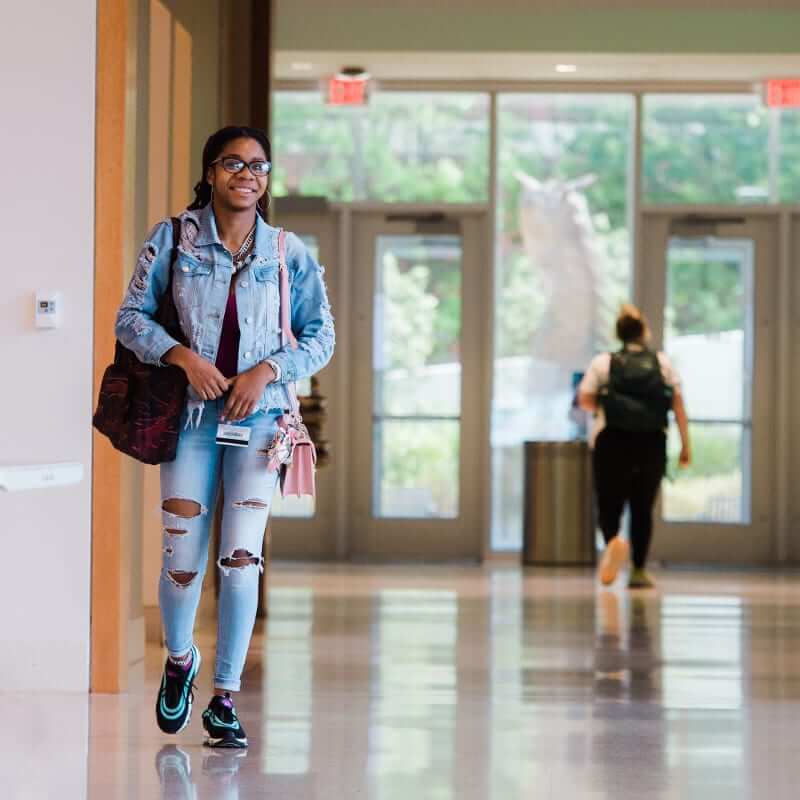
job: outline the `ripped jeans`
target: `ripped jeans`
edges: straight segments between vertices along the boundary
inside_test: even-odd
[[[202,413],[195,412],[189,425],[189,412],[184,410],[176,460],[160,465],[163,529],[162,567],[159,586],[159,601],[168,652],[175,657],[185,654],[193,645],[193,631],[207,560],[211,518],[222,476],[224,503],[221,524],[220,554],[217,565],[220,570],[217,648],[214,681],[216,687],[233,691],[238,690],[257,611],[259,574],[263,570],[262,545],[278,473],[268,473],[263,452],[274,436],[279,411],[258,411],[240,423],[252,430],[248,447],[222,446],[216,443],[217,420],[224,406],[224,398],[206,403]]]

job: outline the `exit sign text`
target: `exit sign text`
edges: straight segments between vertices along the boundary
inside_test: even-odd
[[[793,107],[800,107],[800,78],[795,79],[775,79],[766,81],[766,103],[768,107],[782,108]]]

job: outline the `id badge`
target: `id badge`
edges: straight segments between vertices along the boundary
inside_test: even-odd
[[[251,429],[244,426],[220,423],[218,426],[216,436],[216,443],[220,445],[242,447],[248,447],[251,433]]]

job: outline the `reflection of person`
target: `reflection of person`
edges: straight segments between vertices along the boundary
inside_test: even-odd
[[[291,327],[299,346],[281,346],[279,274],[279,231],[264,220],[270,166],[270,143],[262,131],[231,126],[211,135],[203,150],[202,173],[192,205],[180,217],[180,244],[174,253],[171,221],[160,222],[148,236],[117,318],[116,337],[146,364],[179,366],[189,382],[176,459],[160,466],[164,535],[159,597],[168,655],[156,706],[158,726],[166,733],[177,733],[188,724],[192,708],[192,685],[200,666],[200,655],[193,641],[193,629],[206,566],[211,511],[222,483],[226,501],[221,522],[219,619],[214,680],[215,693],[202,717],[209,746],[246,747],[247,739],[229,694],[238,690],[256,615],[264,533],[278,473],[268,471],[264,452],[276,434],[278,417],[291,406],[290,383],[319,371],[330,359],[334,348],[334,327],[320,268],[296,235],[286,236],[286,260],[291,288]],[[173,296],[188,347],[178,344],[154,318],[173,263]]]
[[[198,800],[197,788],[191,776],[191,760],[189,755],[179,747],[172,745],[168,745],[161,748],[156,756],[156,767],[159,777],[162,800]]]
[[[239,786],[239,772],[241,759],[247,755],[243,750],[223,751],[217,750],[211,751],[203,760],[204,790],[208,790],[208,794],[201,794],[194,779],[190,755],[179,747],[172,745],[162,747],[156,756],[156,769],[158,773],[161,792],[161,800],[197,800],[202,795],[218,800],[236,800],[240,797]]]
[[[599,522],[607,546],[598,571],[601,583],[611,585],[628,558],[628,545],[618,533],[626,501],[630,508],[633,564],[629,582],[630,588],[648,588],[654,585],[645,568],[652,532],[653,508],[666,467],[666,436],[669,409],[674,411],[681,438],[680,466],[687,467],[691,460],[687,417],[682,397],[679,377],[664,353],[648,350],[650,332],[646,321],[636,306],[624,305],[617,320],[616,332],[623,345],[621,352],[599,354],[592,362],[579,387],[579,400],[581,407],[596,414],[591,439]]]

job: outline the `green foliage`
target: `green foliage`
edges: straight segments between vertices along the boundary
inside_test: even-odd
[[[683,203],[726,203],[767,201],[768,197],[768,120],[766,110],[761,107],[756,97],[750,95],[729,97],[669,97],[650,96],[645,99],[644,127],[643,202],[654,204]]]
[[[378,200],[388,202],[485,202],[488,198],[489,140],[488,95],[480,93],[378,93],[365,108],[326,107],[318,95],[305,92],[277,92],[275,96],[274,133],[276,157],[273,190],[277,196],[290,193],[325,196],[332,200]]]
[[[522,172],[540,180],[570,180],[592,174],[596,181],[585,190],[597,237],[599,259],[595,266],[599,275],[599,322],[596,333],[598,349],[610,346],[613,319],[620,302],[629,297],[630,271],[627,198],[630,130],[633,106],[630,97],[616,95],[572,96],[546,95],[503,95],[499,101],[498,118],[499,244],[501,256],[498,272],[499,302],[495,352],[497,357],[528,355],[531,351],[533,335],[541,323],[546,301],[538,265],[532,264],[523,247],[520,225],[519,207],[523,189],[515,173]]]
[[[459,425],[457,421],[449,422],[438,421],[434,422],[390,422],[381,424],[382,457],[382,496],[385,502],[392,489],[417,487],[430,493],[437,516],[456,516],[458,509],[459,464]]]
[[[426,251],[431,241],[422,239],[420,257],[402,258],[390,250],[384,254],[382,265],[383,322],[386,332],[383,343],[385,364],[388,369],[399,367],[412,370],[425,364],[437,364],[458,361],[462,319],[461,279],[460,264]]]
[[[434,347],[433,333],[438,299],[427,291],[430,275],[429,267],[417,265],[401,272],[398,266],[398,258],[389,251],[384,256],[382,268],[385,334],[382,341],[385,369],[402,368],[412,370],[427,362]]]
[[[688,480],[715,477],[734,474],[741,470],[741,441],[739,435],[729,427],[714,425],[691,425],[690,432],[692,447],[692,465],[678,474],[679,480]],[[677,462],[680,443],[678,437],[674,436],[670,440],[670,459],[673,464]]]
[[[696,334],[707,334],[742,329],[744,324],[744,283],[740,265],[737,261],[705,261],[701,257],[692,257],[688,254],[684,257],[671,258],[669,264],[668,306],[665,310],[665,320],[668,336]]]
[[[495,351],[498,357],[529,354],[531,346],[531,321],[540,319],[544,309],[544,296],[538,274],[525,253],[519,250],[512,250],[505,263],[499,293],[496,315],[496,334]]]
[[[629,157],[630,126],[632,121],[632,99],[624,96],[505,95],[500,98],[498,117],[498,171],[503,213],[502,228],[513,238],[519,235],[517,212],[522,188],[514,175],[518,170],[543,181],[556,178],[568,180],[591,174],[598,178],[586,191],[589,206],[593,213],[601,213],[607,217],[610,230],[627,226],[627,176]]]

